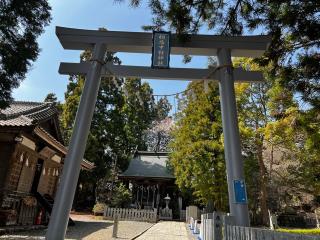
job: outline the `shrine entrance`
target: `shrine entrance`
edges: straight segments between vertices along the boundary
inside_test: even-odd
[[[234,82],[260,82],[264,80],[261,72],[251,71],[246,71],[241,68],[233,68],[231,57],[261,57],[271,40],[271,36],[236,36],[188,35],[189,42],[181,43],[175,34],[170,35],[169,45],[165,44],[168,40],[165,32],[157,32],[158,35],[150,33],[138,32],[103,31],[74,29],[70,28],[56,27],[56,33],[64,49],[77,50],[92,50],[92,58],[90,62],[74,63],[60,63],[59,74],[80,74],[87,75],[77,114],[59,188],[56,197],[46,239],[64,239],[65,234],[79,174],[81,161],[83,157],[90,126],[100,83],[101,76],[135,77],[153,79],[162,79],[196,81],[219,81],[219,86],[224,138],[225,159],[226,163],[230,213],[235,218],[235,225],[242,226],[249,226],[249,218],[239,134],[234,86]],[[218,62],[218,67],[205,69],[177,68],[168,68],[170,52],[175,55],[217,56]],[[120,52],[153,53],[152,67],[116,65],[104,62],[106,52]],[[162,53],[155,51],[157,47],[164,49]],[[162,43],[156,42],[158,38]]]

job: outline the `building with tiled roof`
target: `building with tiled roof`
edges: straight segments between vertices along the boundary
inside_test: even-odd
[[[181,211],[182,202],[179,207],[176,203],[181,202],[181,195],[175,183],[175,178],[169,170],[167,166],[169,159],[168,152],[157,152],[137,151],[131,160],[127,170],[118,176],[119,180],[120,180],[130,187],[132,194],[132,205],[137,208],[150,209],[158,208],[159,219],[171,219],[174,217],[178,219],[179,215],[173,216],[172,211],[177,212]],[[171,198],[169,215],[162,214],[165,207],[165,198],[169,196]]]
[[[60,129],[58,118],[58,111],[54,102],[29,102],[17,101],[11,103],[9,107],[0,111],[0,225],[17,224],[35,224],[37,217],[40,222],[46,222],[44,211],[50,204],[45,203],[49,199],[53,200],[59,183],[64,161],[68,150],[64,143]],[[95,166],[90,161],[82,160],[82,170],[90,170]]]
[[[11,103],[9,107],[3,110],[0,110],[0,126],[15,127],[33,126],[50,118],[57,115],[57,110],[52,102],[46,102],[42,103],[36,102],[29,102],[17,101]]]

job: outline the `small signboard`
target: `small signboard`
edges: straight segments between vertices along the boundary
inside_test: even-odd
[[[170,52],[170,37],[171,33],[170,32],[158,31],[154,31],[153,33],[153,37],[152,58],[152,63],[151,67],[154,68],[169,68]]]
[[[246,204],[247,202],[247,198],[245,182],[244,180],[235,180],[233,181],[234,189],[235,203],[242,204]]]

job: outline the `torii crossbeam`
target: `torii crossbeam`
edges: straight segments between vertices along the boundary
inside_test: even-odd
[[[92,61],[83,63],[60,63],[59,74],[86,74],[86,80],[78,109],[60,184],[58,189],[48,230],[45,239],[59,240],[64,238],[81,166],[81,161],[83,157],[100,83],[101,75],[114,75],[124,77],[134,77],[158,79],[186,80],[190,81],[205,80],[219,80],[219,86],[223,128],[229,199],[230,213],[235,219],[236,224],[242,226],[249,226],[248,206],[245,191],[243,165],[241,154],[234,85],[234,81],[247,82],[263,82],[263,75],[259,72],[245,71],[240,68],[233,69],[232,65],[231,56],[238,57],[261,57],[271,40],[271,36],[237,36],[233,37],[204,35],[189,35],[187,43],[181,43],[174,33],[171,37],[171,54],[181,55],[218,56],[218,68],[200,69],[172,68],[168,69],[153,69],[148,67],[115,65],[108,63],[103,63],[106,52],[121,52],[152,53],[152,33],[86,30],[57,27],[56,33],[64,49],[79,50],[92,50]]]

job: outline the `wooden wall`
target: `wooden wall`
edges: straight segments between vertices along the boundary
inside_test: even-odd
[[[28,166],[25,160],[21,170],[21,173],[19,181],[17,187],[17,191],[26,192],[30,192],[33,181],[34,176],[36,168],[37,158],[34,156],[29,156],[28,159]]]
[[[6,189],[12,191],[16,191],[30,193],[36,169],[36,165],[38,161],[39,155],[36,151],[20,143],[17,143],[13,141],[1,141],[4,139],[0,139],[0,189]],[[59,176],[58,177],[56,172],[61,166],[60,164],[52,160],[46,159],[43,166],[45,170],[41,175],[38,187],[38,192],[42,194],[48,194],[54,197]],[[59,174],[60,176],[61,171],[59,169]],[[0,198],[1,201],[1,195]]]
[[[56,185],[58,178],[57,176],[53,176],[53,169],[57,169],[59,166],[59,164],[58,164],[53,161],[47,161],[49,160],[45,161],[44,162],[43,169],[45,169],[45,171],[42,171],[42,172],[39,183],[38,189],[37,191],[42,194],[48,194],[54,197],[56,188]]]
[[[9,144],[6,142],[0,142],[0,189],[3,189],[5,184],[5,179],[6,181],[9,166],[11,157],[13,153],[14,149],[14,144]]]

